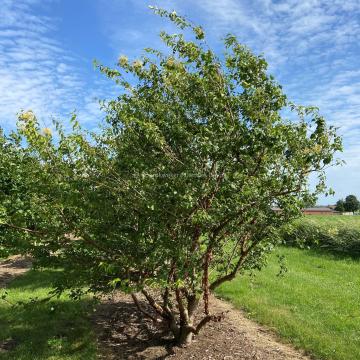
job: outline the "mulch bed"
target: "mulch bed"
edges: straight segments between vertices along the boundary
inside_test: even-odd
[[[105,300],[98,308],[93,320],[98,338],[98,345],[101,359],[107,360],[118,359],[183,359],[216,359],[229,360],[233,359],[256,360],[291,360],[310,359],[303,353],[296,350],[289,345],[281,343],[271,331],[246,318],[242,312],[234,309],[231,305],[213,297],[211,303],[214,313],[226,312],[225,320],[218,322],[212,322],[207,325],[188,348],[180,348],[173,346],[170,336],[164,336],[150,320],[144,319],[132,302],[130,297],[119,292],[112,298]]]

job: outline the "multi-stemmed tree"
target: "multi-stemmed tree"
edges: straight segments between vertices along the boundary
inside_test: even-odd
[[[315,108],[294,105],[288,101],[280,86],[267,72],[267,64],[263,57],[254,55],[232,35],[225,36],[225,56],[219,57],[206,45],[203,28],[193,25],[177,14],[154,8],[156,13],[171,20],[183,31],[173,36],[163,32],[160,36],[170,50],[169,55],[153,49],[146,49],[146,55],[132,62],[121,55],[117,68],[113,69],[99,65],[100,70],[120,86],[119,97],[104,104],[108,120],[95,135],[81,130],[74,117],[72,131],[64,131],[58,123],[53,136],[48,128],[42,132],[36,118],[31,112],[21,113],[17,133],[7,137],[0,133],[0,201],[0,244],[3,250],[28,253],[33,256],[35,266],[52,266],[64,269],[54,285],[58,293],[69,289],[74,297],[87,289],[92,292],[107,292],[116,287],[131,294],[140,311],[171,331],[178,344],[188,344],[206,323],[218,317],[210,311],[209,294],[224,282],[231,280],[242,270],[261,266],[265,254],[271,250],[276,242],[276,229],[298,216],[303,205],[313,201],[319,193],[326,191],[324,169],[332,164],[334,152],[341,149],[341,142],[333,127],[327,127],[325,121]],[[310,173],[318,178],[316,190],[309,191],[308,180]],[[296,116],[289,120],[283,118],[284,109]],[[204,314],[194,316],[200,303]],[[146,307],[139,297],[148,302]]]

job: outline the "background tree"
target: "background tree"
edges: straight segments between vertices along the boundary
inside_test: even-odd
[[[344,207],[345,211],[352,212],[354,212],[360,209],[360,203],[356,197],[355,195],[349,195],[345,198]]]
[[[343,199],[341,199],[336,202],[335,210],[340,212],[344,212],[345,210],[345,203]]]
[[[99,65],[100,70],[120,86],[119,97],[103,104],[108,120],[97,134],[89,134],[80,129],[74,116],[72,131],[66,132],[55,122],[56,138],[48,130],[42,131],[37,120],[32,114],[24,113],[20,116],[18,131],[9,137],[1,134],[3,164],[12,163],[13,167],[3,166],[3,178],[19,177],[17,183],[24,187],[2,192],[3,202],[0,230],[22,239],[19,244],[8,243],[5,236],[1,237],[1,246],[33,255],[35,267],[50,266],[63,268],[54,284],[56,294],[68,290],[76,297],[86,291],[98,293],[111,291],[116,287],[130,293],[141,312],[172,332],[178,344],[188,344],[207,322],[220,319],[218,314],[212,314],[209,303],[209,293],[244,269],[259,268],[264,264],[265,256],[277,243],[277,229],[300,215],[304,204],[314,201],[319,193],[326,192],[324,169],[332,164],[334,152],[341,149],[341,142],[333,127],[328,127],[316,108],[296,106],[288,101],[279,84],[266,72],[267,64],[263,57],[254,55],[231,34],[225,38],[225,55],[220,58],[206,45],[203,29],[190,23],[176,13],[154,8],[155,13],[172,20],[183,32],[173,35],[162,32],[160,36],[170,51],[166,54],[154,49],[146,49],[146,55],[132,62],[122,55],[116,70]],[[311,173],[319,180],[314,192],[309,191],[308,178]],[[285,109],[294,114],[291,121],[280,117]],[[200,303],[204,314],[194,316]],[[19,207],[13,212],[11,204],[18,201]],[[143,306],[139,296],[148,302],[148,307]],[[25,194],[26,201],[18,200]]]

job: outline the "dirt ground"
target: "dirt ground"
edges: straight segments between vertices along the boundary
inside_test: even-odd
[[[159,359],[171,359],[178,360],[199,359],[208,360],[215,359],[230,360],[234,359],[255,360],[305,360],[310,358],[300,351],[296,350],[289,345],[280,342],[271,331],[246,318],[242,312],[233,308],[230,304],[215,298],[211,299],[212,312],[217,313],[226,313],[225,319],[220,322],[210,322],[194,340],[193,344],[187,348],[180,348],[174,347],[170,337],[163,336],[151,321],[145,320],[136,308],[130,297],[121,293],[117,293],[110,298],[103,300],[92,319],[97,337],[99,358],[103,360],[134,359],[152,360]],[[14,256],[0,263],[0,288],[5,288],[13,278],[27,271],[32,262],[19,256]],[[1,350],[5,350],[5,346],[0,346]]]
[[[27,271],[31,267],[31,263],[30,259],[24,258],[20,256],[12,256],[5,260],[0,262],[0,288],[5,288],[10,281],[17,276],[22,274]]]
[[[6,288],[7,284],[16,277],[24,273],[29,269],[31,265],[31,261],[29,259],[18,256],[12,256],[7,259],[3,261],[0,261],[0,289]],[[16,345],[16,341],[11,338],[0,341],[0,354],[8,351],[13,349]]]
[[[285,344],[281,343],[271,331],[246,318],[242,312],[233,308],[230,304],[215,298],[211,298],[211,305],[214,313],[226,312],[225,319],[220,322],[210,322],[194,340],[193,344],[187,348],[181,348],[173,347],[170,338],[165,339],[151,322],[143,319],[139,314],[130,297],[118,292],[114,297],[109,299],[99,306],[97,313],[94,318],[98,340],[100,359],[108,360],[123,359],[172,359],[176,360],[201,359],[216,359],[229,360],[233,359],[272,360],[297,360],[311,359],[303,353]]]

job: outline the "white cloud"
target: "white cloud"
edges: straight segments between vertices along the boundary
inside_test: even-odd
[[[99,106],[91,103],[95,103],[83,72],[79,65],[80,61],[77,55],[64,49],[62,44],[54,40],[55,26],[57,20],[35,14],[33,10],[34,5],[43,5],[45,1],[35,0],[2,0],[0,10],[0,110],[0,127],[12,128],[16,120],[16,114],[21,110],[32,109],[44,123],[49,123],[49,117],[67,117],[75,109],[81,110],[80,121],[98,121],[99,113],[94,111],[92,107]],[[46,0],[48,4],[54,0]]]

